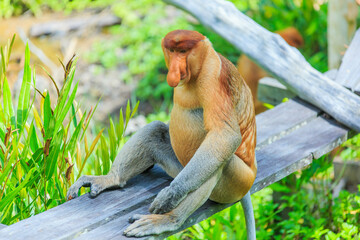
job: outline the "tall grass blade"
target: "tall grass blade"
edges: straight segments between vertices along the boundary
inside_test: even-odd
[[[45,172],[46,178],[48,181],[54,174],[56,169],[58,158],[62,143],[62,138],[64,131],[62,130],[58,132],[53,140],[51,145],[49,154],[46,158]]]
[[[76,94],[79,82],[77,82],[69,99],[66,104],[63,108],[61,112],[61,113],[56,120],[55,129],[55,131],[56,133],[62,124],[65,118],[68,113],[70,108],[74,101]]]
[[[10,88],[6,77],[5,75],[4,81],[3,98],[5,115],[8,122],[9,120],[11,124],[13,129],[15,129],[15,125],[16,121],[15,119],[14,110],[13,106],[11,93]]]
[[[25,54],[25,58],[24,69],[23,78],[20,91],[18,102],[17,113],[17,128],[19,128],[21,132],[22,130],[23,124],[28,110],[30,99],[30,88],[31,78],[30,57],[30,51],[27,43],[26,45]]]

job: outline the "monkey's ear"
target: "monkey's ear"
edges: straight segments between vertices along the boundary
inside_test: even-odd
[[[161,42],[161,46],[163,51],[164,56],[167,69],[169,67],[169,63],[168,65],[169,59],[168,52],[165,48],[164,45],[164,37]]]

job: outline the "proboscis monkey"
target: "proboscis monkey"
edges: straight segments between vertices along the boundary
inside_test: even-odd
[[[249,87],[250,87],[255,105],[255,110],[256,114],[263,112],[267,109],[263,104],[263,103],[258,100],[257,95],[259,80],[264,77],[269,76],[269,74],[255,63],[251,60],[244,54],[238,59],[237,67],[241,75],[244,79]],[[298,30],[293,27],[290,27],[276,32],[291,46],[298,48],[303,47],[304,41],[301,35]]]
[[[155,164],[159,164],[170,176],[174,178],[169,186],[161,190],[150,206],[151,215],[134,215],[131,220],[132,224],[124,231],[124,235],[137,237],[174,230],[180,227],[188,217],[208,199],[221,203],[232,203],[241,199],[244,207],[248,229],[248,239],[255,239],[255,225],[249,191],[255,179],[257,168],[255,157],[256,134],[255,113],[251,92],[233,64],[214,50],[209,40],[199,32],[183,30],[176,30],[167,34],[162,41],[162,45],[166,64],[169,70],[167,77],[168,84],[174,88],[174,102],[169,126],[161,122],[153,122],[141,129],[126,143],[117,157],[108,175],[104,176],[83,176],[69,189],[68,198],[76,197],[81,186],[91,186],[90,196],[95,196],[105,189],[118,186],[123,187],[130,178],[142,172]]]

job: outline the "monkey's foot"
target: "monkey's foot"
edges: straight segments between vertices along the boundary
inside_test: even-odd
[[[156,234],[160,234],[164,232],[176,230],[180,227],[182,223],[178,217],[168,214],[160,214],[142,215],[136,214],[131,218],[129,220],[132,224],[126,229],[123,234],[128,237],[141,237]]]

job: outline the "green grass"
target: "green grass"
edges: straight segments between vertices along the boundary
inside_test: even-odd
[[[57,96],[52,96],[47,92],[40,93],[36,88],[36,73],[30,66],[30,52],[27,44],[25,54],[24,73],[20,93],[17,100],[18,104],[14,106],[12,96],[6,76],[6,68],[9,61],[13,39],[5,48],[1,48],[0,97],[3,100],[0,105],[0,221],[5,224],[11,224],[58,205],[66,201],[66,193],[70,185],[84,173],[96,175],[107,174],[123,142],[123,135],[129,120],[135,113],[139,103],[137,103],[131,111],[129,101],[125,111],[125,117],[120,110],[119,120],[115,122],[111,119],[107,138],[102,134],[104,129],[89,134],[88,127],[96,108],[83,112],[75,100],[78,83],[74,81],[75,65],[76,60],[72,59],[66,65],[63,65],[65,73],[63,86],[59,88],[50,76],[57,90]]]

